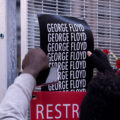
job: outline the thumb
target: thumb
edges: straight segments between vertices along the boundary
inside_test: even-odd
[[[88,57],[90,57],[92,54],[92,52],[88,51],[87,52]]]
[[[97,68],[100,72],[105,72],[105,70],[112,71],[112,67],[110,66],[109,62],[106,57],[103,56],[101,54],[100,56],[97,56],[95,53],[92,53],[93,52],[87,51],[88,58],[92,65],[93,64],[94,67]],[[101,57],[102,56],[102,57]]]

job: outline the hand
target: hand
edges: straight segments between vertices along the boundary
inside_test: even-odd
[[[31,49],[27,54],[24,59],[22,63],[23,73],[28,73],[32,75],[36,78],[40,72],[48,68],[48,59],[46,55],[43,51],[43,50],[39,48],[34,48],[36,49]]]
[[[88,59],[90,60],[94,67],[95,67],[101,72],[105,72],[106,70],[109,71],[113,71],[112,67],[111,66],[105,53],[104,54],[101,50],[97,49],[92,53],[89,51],[88,50],[87,54],[89,58]]]

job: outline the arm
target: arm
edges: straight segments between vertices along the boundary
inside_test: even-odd
[[[95,52],[91,53],[89,50],[87,53],[89,61],[90,61],[94,68],[97,68],[99,72],[105,73],[103,72],[107,71],[112,72],[113,74],[114,71],[110,64],[106,55],[106,54],[101,51],[102,50],[97,49],[93,51]]]
[[[35,78],[30,74],[21,74],[20,76],[16,78],[14,84],[9,87],[7,92],[1,104],[0,105],[0,120],[5,120],[3,119],[8,120],[8,119],[11,120],[24,120],[27,114],[27,113],[29,106],[30,101],[32,96],[32,92],[36,84]]]
[[[1,104],[0,105],[0,120],[25,120],[27,111],[28,111],[29,105],[30,99],[31,101],[32,91],[33,91],[36,84],[36,79],[40,72],[48,68],[48,59],[44,52],[39,48],[35,49],[33,49],[29,51],[27,55],[25,57],[22,64],[23,71],[21,75],[16,78],[14,84],[9,87],[5,96]]]
[[[91,63],[99,71],[96,76],[95,75],[91,81],[88,86],[87,93],[82,102],[81,107],[80,116],[80,120],[109,120],[117,118],[113,113],[115,113],[118,105],[116,101],[118,101],[117,99],[119,98],[120,94],[119,95],[120,88],[120,84],[119,79],[115,74],[108,60],[106,55],[101,51],[99,50],[95,50],[92,54],[89,50],[87,53],[88,56]],[[113,106],[117,107],[114,109]],[[109,109],[111,106],[112,110]],[[113,117],[114,115],[114,118],[111,118]],[[115,112],[113,112],[114,110]]]

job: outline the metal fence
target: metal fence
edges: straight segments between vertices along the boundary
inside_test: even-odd
[[[42,13],[50,14],[54,14],[66,16],[71,16],[76,17],[80,19],[84,19],[87,21],[93,32],[95,41],[95,48],[105,49],[109,49],[110,50],[118,57],[120,57],[120,12],[120,1],[118,0],[28,0],[27,3],[28,8],[27,9],[28,34],[28,49],[36,47],[39,47],[40,43],[39,45],[40,40],[39,29],[38,23],[37,14]],[[111,56],[109,56],[110,61],[114,68],[115,62],[115,61],[113,57]]]

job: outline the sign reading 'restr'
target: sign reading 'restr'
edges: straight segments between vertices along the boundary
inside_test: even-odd
[[[50,67],[55,66],[59,67],[59,81],[57,84],[51,85],[46,86],[48,87],[43,87],[42,90],[55,91],[86,91],[86,87],[92,76],[92,68],[90,64],[87,60],[87,56],[86,51],[91,50],[89,51],[93,51],[93,36],[91,31],[87,23],[83,20],[78,19],[73,17],[64,17],[66,16],[51,15],[41,14],[37,17],[39,18],[40,34],[40,46],[45,52],[48,55],[50,63],[49,64]]]
[[[32,98],[31,103],[31,120],[77,120],[79,119],[80,107],[81,102],[85,94],[85,92],[34,92],[33,94],[34,98]]]

